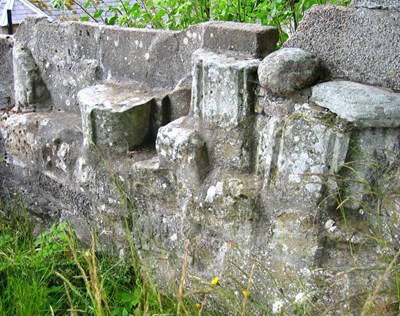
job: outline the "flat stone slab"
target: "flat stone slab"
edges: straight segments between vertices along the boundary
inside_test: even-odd
[[[319,106],[326,108],[340,117],[361,127],[400,127],[400,93],[396,93],[370,86],[348,81],[333,81],[316,85],[312,89],[312,94],[310,100]]]
[[[372,10],[364,8],[339,7],[331,6],[313,6],[305,15],[296,32],[284,46],[301,48],[314,54],[321,59],[322,66],[328,70],[329,78],[348,80],[389,88],[400,91],[400,10]]]
[[[212,21],[203,24],[204,26],[204,43],[203,48],[216,52],[223,52],[232,51],[246,54],[250,54],[256,57],[264,57],[269,53],[273,51],[279,39],[279,31],[274,27],[243,23],[233,22]]]
[[[145,141],[150,129],[150,118],[151,112],[156,96],[150,92],[139,90],[135,90],[134,87],[125,85],[97,85],[85,88],[78,93],[78,101],[81,108],[82,116],[82,125],[86,140],[86,144],[93,143],[100,148],[121,154],[128,151],[141,144]]]

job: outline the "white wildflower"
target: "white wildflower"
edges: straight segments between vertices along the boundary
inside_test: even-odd
[[[305,293],[303,292],[298,293],[295,297],[295,303],[302,305],[307,301],[307,297]]]
[[[276,301],[275,303],[274,301],[272,308],[272,312],[275,314],[277,314],[281,312],[284,304],[283,303],[282,301]]]

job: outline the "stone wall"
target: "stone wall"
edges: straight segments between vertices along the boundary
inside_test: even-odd
[[[0,90],[0,109],[4,109],[5,107],[10,106],[13,102],[13,78],[12,57],[13,41],[12,37],[4,35],[0,35],[0,63],[1,67],[0,72],[1,79]]]
[[[2,196],[11,196],[16,190],[22,192],[28,209],[37,220],[38,231],[53,222],[66,220],[73,225],[82,240],[88,240],[90,228],[98,230],[104,245],[124,255],[127,237],[132,237],[139,252],[155,270],[158,281],[168,287],[178,279],[187,242],[189,260],[187,286],[196,290],[218,274],[222,286],[233,293],[228,304],[219,297],[219,308],[240,309],[242,291],[253,276],[252,299],[277,315],[281,311],[291,314],[297,307],[314,314],[342,315],[359,312],[367,294],[373,292],[376,279],[387,266],[381,259],[390,258],[398,247],[400,227],[398,219],[399,208],[400,96],[397,91],[400,86],[398,51],[400,40],[398,31],[399,11],[318,6],[311,10],[284,49],[271,53],[278,39],[277,29],[262,26],[211,22],[194,26],[183,32],[125,29],[78,23],[51,23],[41,20],[29,20],[21,26],[14,40],[13,67],[16,107],[2,115],[0,151],[7,161],[0,166]],[[371,30],[370,21],[380,21],[380,33]],[[392,302],[390,296],[382,296],[380,304],[389,306]],[[250,306],[255,315],[262,313],[255,304]],[[391,289],[389,280],[384,287]]]

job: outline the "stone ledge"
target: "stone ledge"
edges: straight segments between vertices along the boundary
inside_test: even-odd
[[[150,131],[150,117],[157,95],[141,90],[135,90],[134,87],[126,85],[96,85],[81,90],[77,95],[78,101],[80,105],[82,114],[82,124],[86,145],[93,143],[101,149],[119,153],[126,153],[144,142],[148,136]]]
[[[334,81],[316,85],[312,89],[312,94],[310,101],[320,106],[328,109],[332,112],[336,114],[341,118],[353,123],[357,126],[362,127],[400,127],[400,94],[391,92],[386,90],[353,82],[345,81]]]
[[[264,57],[274,50],[279,38],[279,34],[277,29],[273,27],[251,24],[232,22],[209,22],[204,24],[205,25],[204,38],[204,43],[203,47],[214,52],[224,52],[231,51],[250,54],[256,57],[262,58]]]

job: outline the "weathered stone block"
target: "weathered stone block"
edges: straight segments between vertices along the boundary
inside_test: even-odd
[[[376,198],[375,191],[378,187],[385,188],[384,192],[391,181],[387,180],[392,178],[394,170],[397,170],[397,156],[400,146],[400,133],[399,128],[363,128],[353,132],[348,155],[349,167],[342,171],[342,175],[347,179],[355,180],[351,186],[345,186],[342,195],[343,200],[346,199],[346,203],[342,206],[347,210],[356,211],[357,214],[360,209],[365,209],[366,214],[368,208],[372,209],[374,205],[372,201]],[[392,198],[388,196],[384,198]]]
[[[112,27],[104,27],[101,31],[101,36],[99,44],[99,61],[102,66],[100,76],[105,80],[118,80],[135,82],[139,86],[153,89],[162,88],[171,90],[177,86],[181,80],[190,75],[190,65],[192,52],[202,45],[202,41],[200,36],[196,41],[190,41],[184,36],[184,32],[148,29],[120,28],[116,33],[116,29]]]
[[[15,37],[16,43],[22,44],[28,47],[37,66],[44,83],[51,96],[51,105],[53,109],[72,112],[79,113],[79,105],[77,104],[76,95],[78,91],[94,83],[98,76],[99,69],[98,56],[99,26],[88,24],[84,26],[80,23],[67,22],[61,23],[49,23],[45,20],[27,19],[20,27]],[[31,37],[34,29],[36,36]]]
[[[265,190],[268,200],[277,202],[276,209],[294,208],[306,209],[315,207],[319,202],[324,189],[324,175],[338,173],[345,161],[350,138],[349,134],[341,130],[340,124],[336,124],[333,115],[313,110],[308,110],[305,104],[300,111],[295,112],[281,125],[277,119],[271,119],[267,124],[261,134],[261,139],[258,150],[258,170],[264,170],[264,176]],[[291,191],[290,196],[283,193]]]
[[[36,168],[43,171],[55,178],[59,176],[61,182],[67,182],[67,180],[73,177],[75,162],[81,151],[82,135],[78,125],[79,117],[73,113],[63,113],[55,112],[51,113],[43,112],[32,113],[17,113],[9,115],[0,126],[0,132],[5,140],[6,152],[7,158],[11,163],[31,170]]]
[[[64,63],[59,61],[49,64],[47,69],[43,70],[46,72],[46,85],[51,93],[53,109],[71,112],[80,113],[79,105],[77,98],[77,94],[80,90],[93,84],[96,82],[96,77],[99,67],[97,60],[88,60],[71,61]]]
[[[276,168],[277,158],[275,157],[279,150],[280,143],[282,131],[285,124],[283,120],[276,117],[271,117],[267,123],[260,133],[259,142],[257,150],[256,165],[256,172],[261,175],[266,177],[270,179],[270,173],[276,173]],[[275,177],[273,174],[271,178]]]
[[[273,51],[279,39],[279,35],[278,30],[274,27],[264,26],[255,24],[251,24],[232,22],[209,22],[204,24],[205,29],[204,34],[204,48],[214,52],[223,52],[234,51],[234,52],[247,54],[256,57],[264,57],[269,53]]]
[[[98,85],[83,89],[78,94],[78,101],[81,107],[83,132],[85,136],[85,145],[94,144],[102,150],[111,154],[116,153],[121,154],[126,153],[145,141],[150,129],[150,115],[154,101],[154,97],[141,91],[134,91],[132,87],[111,85]]]
[[[397,0],[353,0],[352,2],[352,6],[357,7],[362,7],[372,9],[399,9],[400,7],[400,2]]]
[[[360,127],[400,127],[400,93],[395,93],[378,88],[347,81],[333,81],[316,85],[312,89],[312,95],[310,100],[319,106],[326,108],[348,122],[351,122]]]
[[[101,37],[102,28],[97,23],[75,22],[68,22],[61,25],[68,30],[69,40],[73,43],[67,49],[67,54],[71,59],[75,61],[82,60],[98,60],[100,51],[99,48],[99,44]],[[51,27],[54,29],[54,22]]]
[[[15,101],[17,106],[25,108],[26,107],[45,108],[49,105],[50,95],[45,84],[42,79],[39,68],[35,62],[31,53],[26,46],[20,45],[15,45],[13,53],[14,82],[15,94]]]
[[[197,183],[206,175],[208,168],[208,158],[206,144],[196,130],[195,125],[193,120],[186,117],[182,117],[160,128],[157,136],[156,147],[160,161],[160,165],[175,170],[187,170],[181,174],[187,179],[183,179],[183,182],[187,180],[192,183]]]
[[[138,78],[145,79],[146,78],[150,63],[155,59],[154,53],[151,54],[150,49],[154,42],[156,42],[161,31],[149,29],[134,29],[122,28],[117,33],[113,27],[106,27],[101,30],[100,51],[100,56],[102,67],[102,78],[109,80],[127,80],[132,79],[139,82]]]
[[[246,127],[231,128],[227,129],[214,127],[209,129],[205,128],[202,129],[202,136],[207,142],[207,146],[209,149],[209,156],[213,166],[217,168],[220,167],[225,169],[229,169],[233,171],[251,171],[253,166],[254,151],[253,150],[253,143],[254,139],[252,129],[253,120],[249,120],[245,123]]]
[[[265,57],[258,69],[258,75],[261,87],[262,87],[278,95],[288,95],[298,90],[308,87],[318,79],[320,70],[319,60],[313,55],[301,49],[295,48],[283,48]]]
[[[14,97],[13,84],[13,65],[12,61],[13,41],[12,37],[8,36],[0,35],[0,77],[2,78],[0,82],[0,110],[5,107],[10,106],[13,102]]]
[[[259,60],[253,59],[240,59],[217,54],[201,50],[196,53],[194,57],[193,82],[192,91],[192,105],[194,116],[200,118],[204,123],[225,128],[226,127],[235,127],[241,124],[249,118],[253,113],[255,97],[254,93],[256,81],[257,69],[259,64]]]
[[[400,90],[400,59],[398,55],[400,48],[400,10],[373,10],[358,8],[327,6],[313,6],[305,15],[296,32],[284,46],[301,48],[314,54],[321,59],[322,64],[328,71],[330,77],[348,80],[386,87],[396,90]]]

